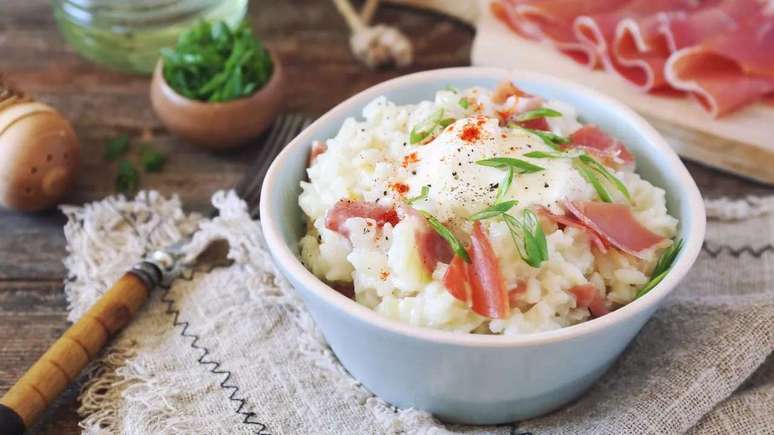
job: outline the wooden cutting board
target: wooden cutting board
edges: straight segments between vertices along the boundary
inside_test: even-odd
[[[548,74],[577,82],[618,99],[637,111],[662,133],[678,154],[692,160],[769,184],[774,184],[774,105],[758,103],[715,120],[703,111],[696,102],[687,97],[656,96],[640,93],[623,80],[600,70],[587,70],[546,44],[520,38],[491,14],[488,6],[491,0],[389,0],[394,3],[434,10],[465,21],[476,28],[470,62],[475,65],[525,69]]]

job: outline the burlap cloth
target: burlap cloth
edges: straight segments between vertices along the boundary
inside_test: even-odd
[[[774,433],[774,290],[774,199],[749,198],[741,201],[708,201],[709,222],[705,247],[691,273],[649,322],[615,366],[581,399],[547,416],[503,426],[479,428],[444,425],[422,411],[394,409],[359,386],[337,362],[292,288],[277,276],[264,246],[259,223],[250,220],[243,203],[232,193],[217,193],[212,200],[221,215],[211,221],[183,213],[179,200],[145,192],[132,201],[113,197],[81,207],[64,207],[69,220],[65,228],[68,245],[66,294],[70,305],[70,319],[75,321],[102,292],[147,250],[164,245],[200,226],[202,239],[221,237],[230,240],[232,265],[178,279],[168,290],[159,289],[136,319],[89,370],[80,398],[83,433],[158,434],[446,434],[453,433],[614,434],[733,434]]]

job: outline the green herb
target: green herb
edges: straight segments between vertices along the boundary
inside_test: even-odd
[[[177,92],[186,97],[197,100],[215,102],[226,101],[248,96],[265,85],[269,80],[273,72],[273,65],[270,54],[253,35],[247,23],[243,22],[232,30],[223,22],[201,22],[181,34],[174,48],[163,48],[161,52],[164,64],[163,71],[164,79]]]
[[[495,201],[498,203],[502,201],[510,188],[513,178],[514,174],[514,170],[512,166],[509,166],[507,169],[506,175],[503,181],[499,184],[497,192]]]
[[[460,92],[458,88],[450,84],[448,84],[443,88],[446,90],[454,93],[458,93]]]
[[[523,210],[521,221],[513,216],[506,214],[501,215],[508,228],[521,258],[528,264],[533,267],[539,267],[542,262],[548,260],[547,240],[537,217],[530,209]]]
[[[577,157],[593,170],[600,174],[606,179],[618,190],[623,194],[626,199],[630,202],[633,201],[626,186],[616,177],[612,173],[608,171],[606,167],[593,158],[584,153]]]
[[[431,137],[437,133],[440,129],[444,128],[454,122],[454,118],[444,118],[444,112],[443,108],[439,108],[423,120],[414,126],[410,133],[410,142],[413,144],[424,142],[428,137]]]
[[[524,154],[525,157],[544,159],[570,158],[578,156],[572,153],[566,152],[555,152],[536,151],[532,151]]]
[[[582,154],[573,159],[573,165],[578,171],[594,188],[601,200],[605,202],[613,202],[613,199],[602,181],[607,180],[614,187],[623,194],[626,199],[631,202],[631,197],[625,185],[602,165],[591,157],[585,154]]]
[[[516,116],[515,120],[518,122],[524,122],[536,119],[548,117],[560,117],[563,115],[561,113],[555,110],[548,108],[541,108],[522,113]]]
[[[430,186],[426,185],[421,187],[421,193],[418,195],[414,197],[407,199],[406,202],[410,205],[412,205],[417,202],[426,199],[428,195],[430,190]]]
[[[532,173],[544,170],[544,168],[533,164],[523,160],[506,157],[498,157],[476,161],[476,163],[483,166],[499,168],[505,168],[509,167],[514,169],[518,173]]]
[[[672,265],[683,246],[683,240],[679,239],[662,254],[652,272],[650,280],[637,292],[635,299],[640,298],[661,282],[671,268]]]
[[[103,155],[105,160],[112,161],[116,160],[127,152],[129,148],[129,137],[125,132],[114,138],[105,143],[104,147],[104,151]]]
[[[502,215],[508,211],[513,207],[518,204],[518,200],[512,200],[494,204],[486,209],[472,215],[467,218],[467,220],[472,221],[483,220]]]
[[[541,138],[545,144],[554,149],[560,152],[561,148],[560,144],[561,145],[569,143],[569,139],[551,132],[533,129],[524,129],[531,133],[536,135]]]
[[[469,107],[469,102],[467,98],[468,97],[461,97],[458,102],[458,105],[464,109],[466,109],[466,111]]]
[[[151,148],[147,145],[143,145],[141,148],[140,158],[141,164],[145,172],[160,172],[166,162],[166,156],[159,152]]]
[[[467,262],[470,262],[470,258],[462,244],[453,233],[434,217],[428,213],[420,210],[419,213],[424,216],[432,228],[443,238],[448,242],[455,254]]]
[[[139,184],[139,174],[138,172],[130,161],[123,159],[118,164],[118,170],[115,182],[115,187],[117,191],[125,194],[129,194],[137,191]]]

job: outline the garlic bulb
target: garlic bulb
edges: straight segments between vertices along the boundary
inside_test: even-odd
[[[54,206],[73,187],[80,159],[80,148],[73,127],[55,109],[25,97],[20,93],[4,85],[0,77],[0,205],[20,211],[35,211]]]

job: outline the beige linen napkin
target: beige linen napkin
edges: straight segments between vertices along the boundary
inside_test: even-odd
[[[547,416],[498,427],[445,426],[422,411],[395,409],[367,392],[339,365],[295,293],[275,271],[264,246],[259,224],[248,217],[245,206],[233,193],[218,193],[212,198],[221,215],[211,221],[184,213],[177,198],[165,198],[153,192],[142,192],[133,200],[110,198],[81,207],[65,207],[68,248],[66,292],[72,321],[79,317],[114,280],[147,251],[201,227],[199,240],[218,237],[230,240],[232,265],[177,280],[168,290],[158,290],[138,317],[113,343],[100,360],[93,364],[80,397],[83,433],[148,434],[514,434],[528,432],[535,434],[667,434],[688,432],[701,434],[774,433],[774,297],[774,222],[774,199],[749,198],[741,201],[708,201],[708,240],[693,270],[644,328],[614,367],[583,398]]]

